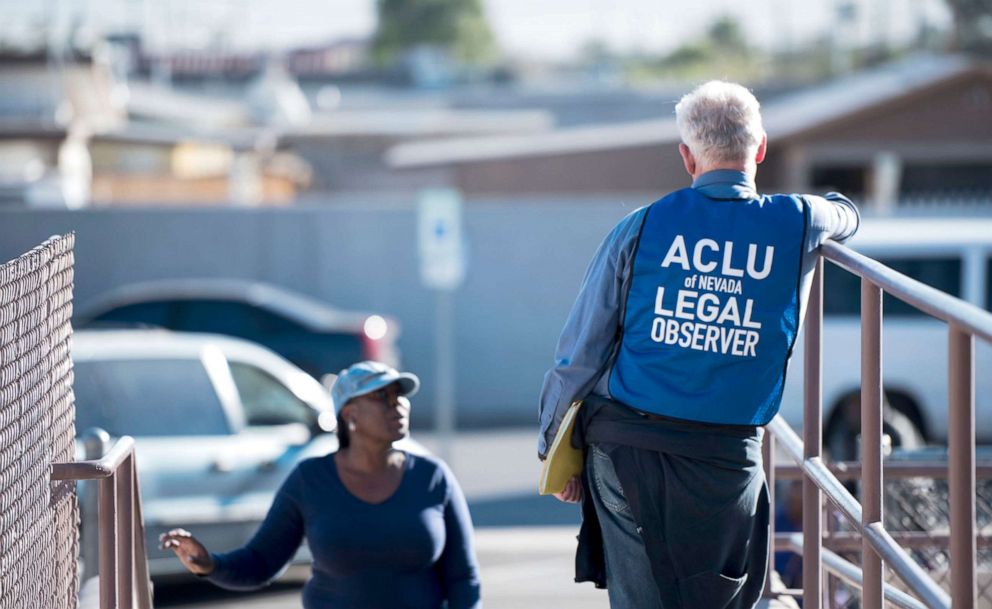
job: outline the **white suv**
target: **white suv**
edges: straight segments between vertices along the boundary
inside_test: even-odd
[[[988,310],[992,308],[992,219],[976,218],[946,219],[903,218],[899,219],[868,219],[847,246],[922,282]],[[895,445],[910,448],[926,443],[946,444],[948,428],[947,393],[947,326],[886,294],[883,306],[883,381],[886,395],[885,426]],[[823,401],[825,448],[834,458],[854,458],[859,427],[860,347],[860,279],[826,260],[825,264],[823,354]],[[992,347],[976,339],[976,421],[978,442],[992,443]],[[802,374],[803,336],[798,338],[780,412],[797,430],[802,424]]]

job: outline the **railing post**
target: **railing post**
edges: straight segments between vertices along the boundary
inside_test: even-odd
[[[830,573],[825,565],[821,572],[823,590],[821,595],[823,607],[828,609],[832,607],[832,599],[834,598],[836,585],[832,581]],[[825,499],[823,502],[822,518],[823,526],[821,539],[829,538],[836,528],[832,526],[832,518],[830,510],[831,503]]]
[[[114,477],[99,479],[99,538],[99,592],[101,609],[116,609],[118,600],[116,584],[117,576],[117,568],[115,534],[117,520],[116,487]]]
[[[80,550],[83,560],[83,578],[88,579],[99,574],[100,541],[98,521],[99,482],[90,480],[85,482],[82,486],[82,494],[80,498],[81,526],[81,545]],[[106,454],[110,446],[110,436],[104,429],[92,427],[87,429],[79,436],[84,448],[84,459],[89,460],[98,460]]]
[[[973,609],[977,606],[976,591],[976,531],[975,430],[974,337],[954,324],[949,324],[949,373],[948,377],[949,399],[949,467],[950,555],[951,598],[954,609]]]
[[[116,486],[117,520],[118,531],[117,542],[117,552],[119,564],[118,591],[119,609],[132,609],[134,595],[133,590],[135,550],[134,545],[133,494],[133,477],[132,472],[134,461],[134,451],[126,458],[112,478],[115,482]]]
[[[816,264],[808,305],[805,333],[804,362],[804,414],[803,425],[804,459],[820,459],[822,451],[822,384],[821,380],[822,362],[822,308],[823,258],[819,257]],[[819,488],[810,477],[804,475],[803,480],[803,591],[804,609],[820,609],[823,588],[822,571],[822,496]]]
[[[773,581],[775,558],[775,515],[776,511],[775,494],[775,438],[773,434],[766,430],[763,438],[762,453],[764,469],[769,500],[769,551],[763,597],[769,598],[775,595],[777,591],[773,590]]]
[[[137,475],[137,467],[135,463],[131,469],[132,486],[133,490],[132,501],[135,532],[135,548],[136,554],[135,573],[138,596],[137,609],[152,609],[152,593],[147,564],[147,551],[145,543],[145,533],[142,509],[139,479]],[[136,458],[133,452],[131,458]]]
[[[882,290],[867,279],[862,277],[861,286],[861,448],[862,474],[862,526],[866,528],[870,524],[882,521],[882,402]],[[865,535],[862,542],[862,560],[864,581],[862,606],[866,609],[883,609],[883,570],[881,557],[876,553]]]

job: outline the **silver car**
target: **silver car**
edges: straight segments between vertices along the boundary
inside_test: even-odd
[[[176,333],[160,330],[76,331],[72,348],[75,370],[76,434],[100,427],[112,436],[135,436],[150,571],[154,578],[186,573],[176,557],[158,549],[157,536],[172,527],[191,529],[212,551],[224,551],[243,545],[261,522],[279,485],[300,460],[336,451],[335,411],[327,390],[316,380],[275,353],[247,341],[218,335]],[[408,438],[397,446],[414,453],[426,452],[421,446]],[[87,518],[95,514],[84,499],[84,542]],[[304,547],[295,561],[306,562],[310,556]]]

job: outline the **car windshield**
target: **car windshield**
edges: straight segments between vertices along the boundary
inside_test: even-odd
[[[75,363],[76,428],[77,433],[91,427],[101,427],[112,435],[161,436],[224,435],[232,432],[221,403],[202,363],[197,359],[153,359],[149,360],[111,360],[81,361]]]

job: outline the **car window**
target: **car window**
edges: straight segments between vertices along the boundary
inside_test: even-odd
[[[311,407],[297,397],[284,385],[265,371],[255,366],[242,363],[230,362],[231,373],[240,395],[248,425],[276,425],[292,423],[301,423],[308,426],[316,425],[316,414]]]
[[[96,316],[93,321],[100,322],[118,322],[126,324],[142,324],[161,327],[169,327],[170,319],[170,302],[158,301],[132,304],[114,308]]]
[[[938,258],[878,258],[879,262],[899,272],[956,297],[961,297],[961,259],[954,257],[942,257]],[[824,280],[824,314],[849,315],[860,315],[860,278],[830,262],[826,262]],[[892,317],[921,316],[926,315],[915,308],[885,293],[883,304],[884,315]]]
[[[150,359],[146,360],[104,360],[76,362],[74,387],[76,402],[76,429],[80,432],[90,427],[101,427],[112,435],[153,436],[224,435],[231,433],[231,428],[213,385],[202,363],[197,359]]]
[[[200,332],[211,332],[232,335],[251,339],[262,336],[284,332],[298,331],[299,326],[292,321],[255,306],[233,301],[212,300],[177,302],[176,329]]]

